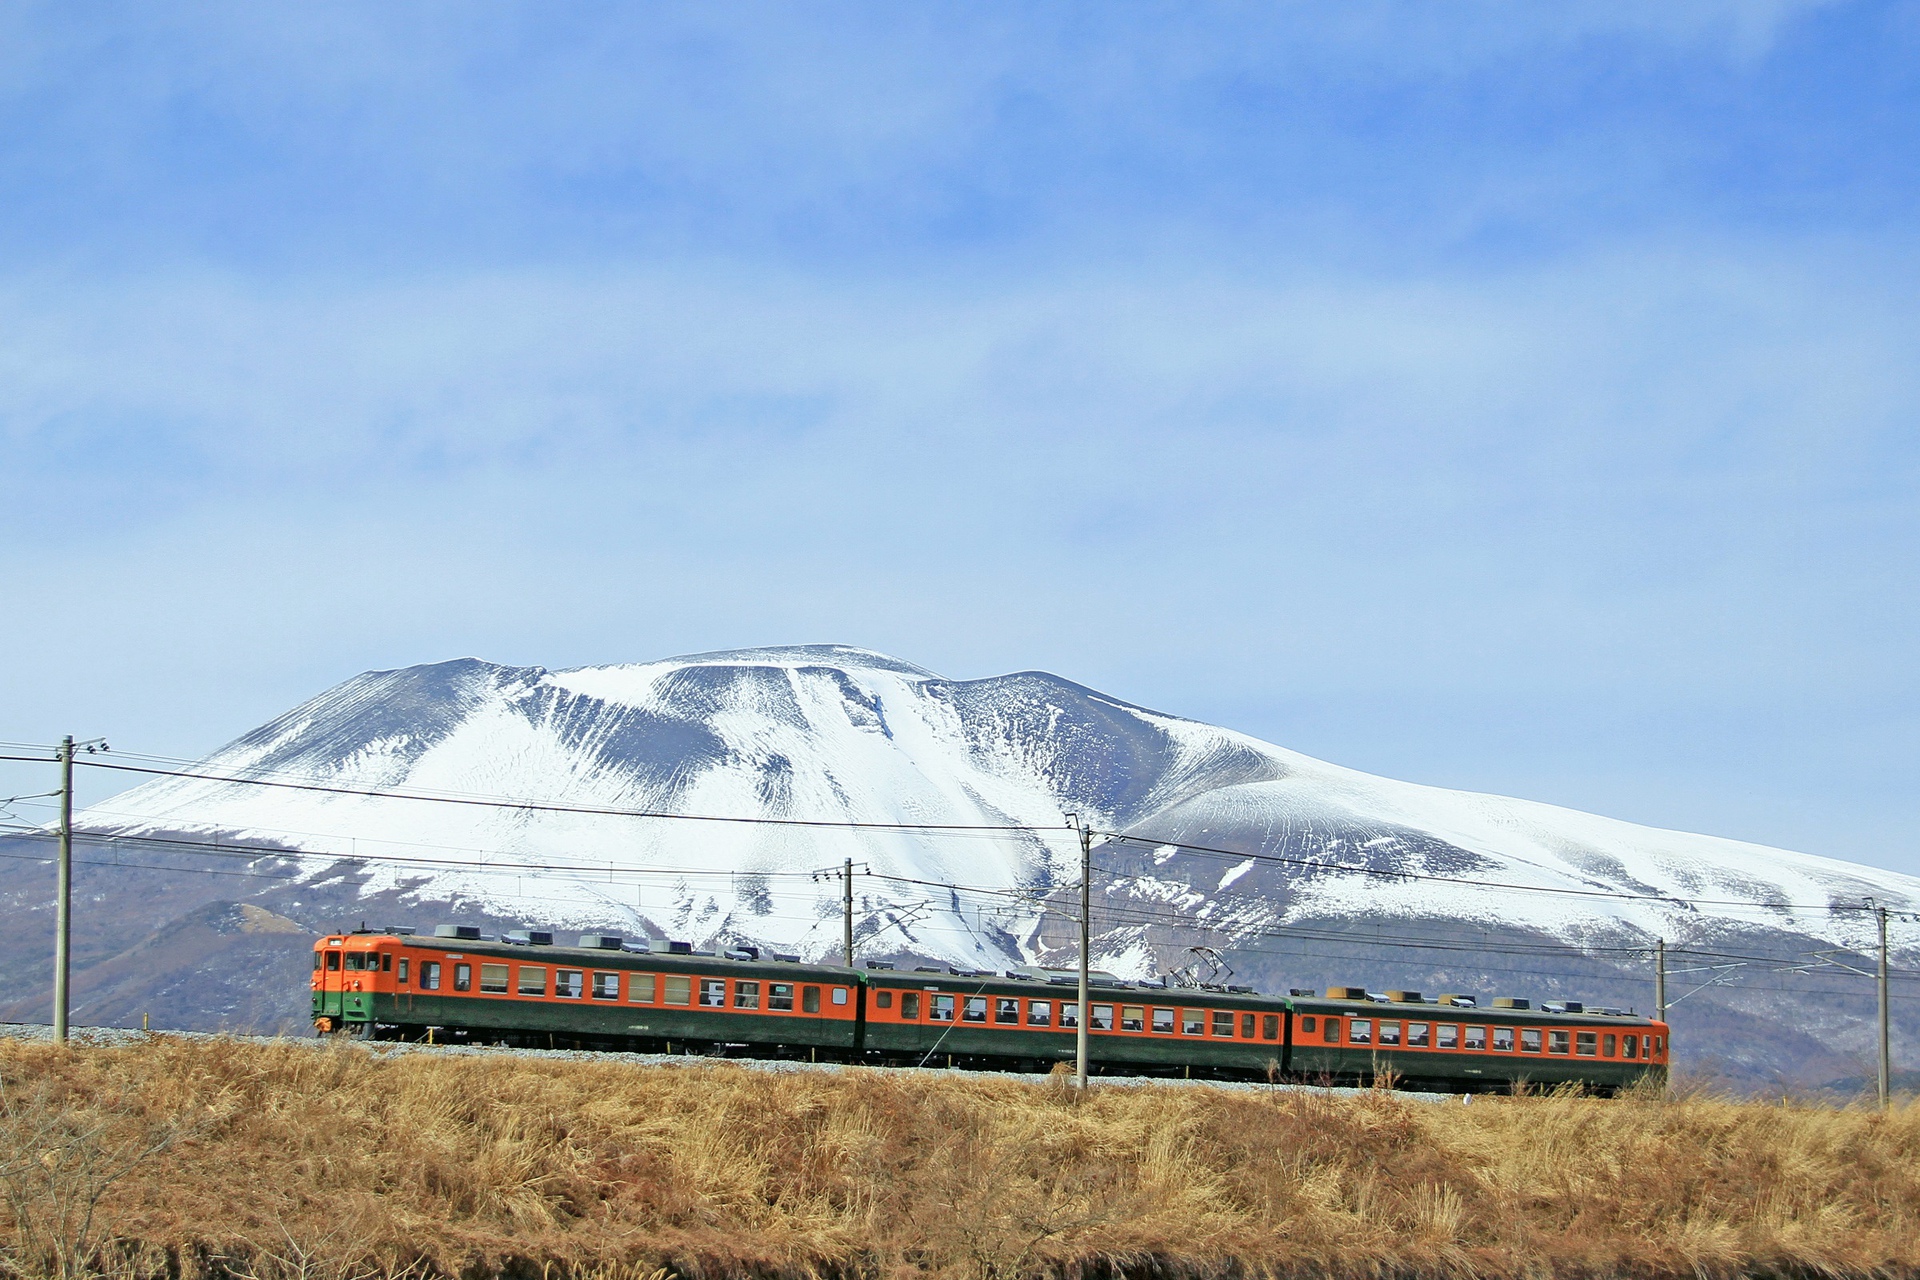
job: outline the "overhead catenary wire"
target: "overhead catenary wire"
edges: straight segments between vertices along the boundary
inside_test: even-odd
[[[1023,824],[925,824],[852,820],[771,818],[762,816],[689,814],[575,805],[501,797],[340,787],[306,781],[207,773],[190,769],[161,769],[80,759],[82,766],[158,776],[390,799],[473,805],[514,810],[773,826],[1000,837],[1009,834],[1054,834],[1060,827]],[[1804,911],[1866,911],[1873,907],[1834,903],[1796,905],[1735,900],[1689,899],[1663,894],[1641,894],[1495,882],[1233,850],[1123,832],[1099,832],[1105,838],[1119,843],[1171,848],[1217,858],[1287,864],[1321,874],[1347,874],[1393,881],[1430,881],[1488,890],[1665,903],[1680,906],[1721,906]],[[467,867],[493,873],[548,871],[599,875],[594,864],[555,864],[497,862],[352,853],[331,855],[281,847],[257,847],[258,857],[303,858],[322,857],[440,868]],[[1166,908],[1113,908],[1108,909],[1122,924],[1157,925],[1249,936],[1301,936],[1297,925],[1278,935],[1221,922],[1168,916]],[[952,892],[995,893],[1035,907],[1034,890],[981,890],[894,876],[898,881],[945,888]],[[1398,941],[1382,944],[1416,949],[1482,952],[1485,946]],[[684,878],[690,873],[680,870],[625,869],[624,874],[659,874]],[[1355,942],[1354,935],[1325,931],[1311,935],[1327,941]],[[216,842],[213,851],[225,856],[240,852],[229,842]],[[44,756],[0,756],[0,760],[43,762]],[[103,839],[158,841],[156,837],[112,836]],[[1622,954],[1646,954],[1643,947],[1610,949]],[[197,844],[206,853],[205,842],[171,841],[176,846]],[[794,873],[752,872],[761,877]],[[1601,949],[1587,947],[1576,949],[1589,955]],[[1783,964],[1781,958],[1766,958],[1762,963]]]
[[[374,798],[592,816],[911,834],[1000,835],[1010,834],[1057,835],[1065,828],[1036,824],[903,823],[847,819],[782,818],[759,815],[690,814],[603,806],[566,805],[529,799],[339,786],[313,782],[123,764],[83,758],[74,762],[84,767],[155,776]],[[1126,832],[1095,831],[1100,838],[1117,843],[1175,849],[1205,856],[1289,865],[1320,874],[1347,874],[1395,882],[1447,883],[1481,890],[1529,893],[1572,898],[1653,902],[1685,907],[1724,906],[1794,911],[1871,911],[1865,905],[1760,903],[1749,900],[1686,898],[1678,895],[1534,885],[1360,866],[1236,850]],[[38,762],[39,756],[0,755],[0,760]]]
[[[592,862],[518,862],[503,854],[490,862],[483,858],[431,858],[414,855],[327,851],[134,834],[94,833],[76,831],[76,840],[98,846],[135,845],[222,859],[328,860],[440,871],[467,870],[498,876],[548,872],[598,878],[607,868]],[[1125,926],[1191,929],[1229,935],[1238,943],[1250,937],[1276,936],[1276,930],[1224,920],[1209,920],[1178,912],[1170,906],[1107,903],[1103,910],[1109,922]],[[1036,886],[1023,889],[987,888],[892,874],[865,872],[883,881],[986,897],[1040,911],[1048,910],[1047,895],[1061,891],[1058,886]],[[1402,939],[1388,944],[1400,949],[1505,954],[1554,954],[1562,948],[1537,944],[1509,943],[1456,944]],[[680,880],[748,874],[759,878],[801,878],[811,872],[741,871],[624,867],[612,872],[622,879],[654,876]],[[1352,942],[1354,934],[1287,924],[1279,936],[1307,937],[1330,942]],[[1576,949],[1585,954],[1645,955],[1651,949],[1645,945],[1609,946],[1588,945]],[[1713,957],[1786,964],[1781,958],[1714,952]],[[39,829],[17,829],[17,838],[51,840],[54,835]]]
[[[1569,947],[1493,940],[1451,942],[1384,937],[1365,933],[1295,926],[1251,927],[1170,914],[1164,909],[1108,905],[1102,915],[1123,927],[1168,927],[1228,935],[1235,951],[1253,954],[1288,955],[1352,962],[1353,956],[1320,951],[1279,951],[1250,945],[1257,939],[1387,948],[1392,950],[1477,955],[1565,955],[1570,950],[1597,959],[1647,956],[1652,948],[1642,945]],[[126,843],[163,845],[170,852],[223,859],[256,861],[328,859],[335,863],[397,862],[411,865],[415,860],[363,854],[349,856],[269,847],[219,846],[142,837],[79,836],[75,838],[100,847]],[[928,888],[1042,912],[1048,908],[1035,891],[972,886],[869,871],[858,873],[883,882]],[[519,864],[465,860],[433,860],[438,869],[470,869],[501,877],[539,871],[586,871],[598,876],[600,868],[579,864]],[[1673,948],[1671,955],[1713,960],[1741,960],[1773,966],[1784,973],[1805,962],[1805,957],[1755,956],[1693,948]],[[296,882],[310,873],[286,873],[131,864],[138,869],[217,874]],[[616,873],[623,878],[650,874],[685,879],[733,877],[734,872],[623,868]],[[1540,969],[1515,969],[1478,965],[1479,971],[1589,980],[1595,975]],[[1903,982],[1920,978],[1920,971],[1894,970],[1891,976]],[[514,892],[515,899],[565,901],[569,899]],[[750,874],[797,879],[809,872],[770,872]],[[768,892],[782,898],[813,897],[773,889]],[[48,861],[28,855],[2,855],[12,860]],[[126,866],[130,864],[88,861],[85,866]],[[21,833],[29,838],[46,838],[42,833]],[[816,915],[776,918],[812,920]]]
[[[602,806],[566,805],[529,799],[425,793],[211,773],[91,760],[75,760],[86,767],[126,773],[360,797],[578,815],[763,826],[916,833],[938,832],[1059,834],[1060,828],[1046,824],[911,823],[842,819],[810,819],[773,817],[758,815],[693,814]],[[0,755],[0,760],[38,762],[36,757]]]

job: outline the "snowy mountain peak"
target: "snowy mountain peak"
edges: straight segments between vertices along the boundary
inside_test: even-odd
[[[1863,941],[1864,917],[1830,909],[1872,898],[1910,910],[1920,902],[1920,880],[1850,864],[1716,838],[1652,829],[1531,802],[1417,786],[1346,770],[1240,734],[1130,705],[1041,671],[957,682],[881,653],[842,645],[804,645],[696,654],[653,662],[550,670],[465,659],[356,676],[216,751],[202,770],[446,797],[505,797],[594,810],[759,821],[728,822],[544,811],[161,778],[88,812],[89,826],[126,832],[207,832],[304,851],[316,876],[343,855],[366,859],[362,892],[462,904],[504,918],[715,940],[746,939],[823,956],[838,946],[838,890],[809,877],[850,857],[863,866],[857,916],[863,946],[984,967],[1064,956],[1046,897],[1078,876],[1067,811],[1133,839],[1101,848],[1104,963],[1140,973],[1158,970],[1195,940],[1230,949],[1312,921],[1397,920],[1412,928],[1519,926],[1574,947],[1767,931],[1851,947]],[[1004,832],[890,831],[781,823],[840,823],[1007,827]]]

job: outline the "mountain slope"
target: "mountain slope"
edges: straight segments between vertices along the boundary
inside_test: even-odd
[[[1078,879],[1078,848],[1063,814],[1135,839],[1101,846],[1097,918],[1103,964],[1142,976],[1188,962],[1195,944],[1222,949],[1242,971],[1272,984],[1375,972],[1475,975],[1462,953],[1409,955],[1408,940],[1498,936],[1564,954],[1560,977],[1630,994],[1650,940],[1772,948],[1768,954],[1866,946],[1871,923],[1855,908],[1869,898],[1906,911],[1920,906],[1920,881],[1886,871],[1729,840],[1646,828],[1538,803],[1400,783],[1341,768],[1226,730],[1143,709],[1041,672],[955,682],[882,654],[839,646],[795,646],[561,671],[500,666],[471,659],[357,676],[237,740],[197,766],[195,772],[436,797],[391,798],[194,779],[158,778],[86,813],[90,830],[123,834],[180,833],[283,848],[299,855],[270,905],[296,919],[319,903],[443,914],[720,941],[748,940],[818,956],[839,950],[840,887],[813,874],[855,859],[861,949],[982,967],[1065,957],[1069,927],[1050,901]],[[917,832],[651,818],[555,810],[608,810],[815,822],[942,824],[1027,830]],[[499,805],[501,796],[542,803],[543,809]],[[1182,852],[1164,840],[1230,852]]]

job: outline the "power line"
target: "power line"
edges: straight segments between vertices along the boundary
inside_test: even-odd
[[[337,862],[389,865],[404,868],[475,871],[497,877],[544,872],[576,874],[589,886],[603,873],[623,879],[654,875],[679,879],[721,877],[797,878],[808,872],[758,871],[741,872],[602,867],[588,863],[537,863],[299,850],[274,846],[201,841],[168,837],[80,832],[75,838],[96,846],[152,846],[189,855],[254,861],[328,859]],[[1438,941],[1370,938],[1346,932],[1295,925],[1276,928],[1252,928],[1185,915],[1172,908],[1108,903],[1103,910],[1111,922],[1124,926],[1187,929],[1225,935],[1242,951],[1248,938],[1265,937],[1386,946],[1397,949],[1478,954],[1563,954],[1568,948],[1590,956],[1646,954],[1647,946],[1564,947],[1516,942],[1447,943]],[[1001,901],[1043,913],[1053,909],[1045,898],[1059,889],[1007,889],[973,886],[867,871],[874,879]],[[1779,957],[1761,957],[1687,949],[1686,955],[1781,965],[1803,962]],[[36,830],[20,830],[21,839],[51,840],[52,834]],[[297,880],[299,873],[275,878]],[[1125,879],[1125,874],[1100,869]],[[186,871],[193,868],[153,868]]]
[[[336,786],[317,783],[226,775],[88,760],[75,761],[88,767],[145,775],[363,797],[578,815],[734,824],[851,830],[871,830],[902,833],[1056,833],[1057,827],[1028,824],[916,823],[699,814],[589,806],[562,805],[540,801],[421,793]],[[37,757],[0,755],[0,760],[40,762]]]
[[[1565,954],[1569,948],[1507,944],[1412,942],[1393,938],[1294,928],[1256,931],[1252,936],[1275,941],[1304,940],[1403,950],[1435,950],[1470,955],[1505,954]],[[299,879],[299,874],[205,868],[155,866],[76,859],[77,865],[190,874],[213,874],[292,883]],[[1012,898],[1029,905],[1017,892],[866,872],[876,879],[936,888],[974,897]],[[1242,939],[1232,948],[1236,953],[1350,964],[1357,957],[1304,948],[1282,950],[1248,945]],[[1564,970],[1475,965],[1475,972],[1576,981],[1608,980],[1602,975],[1568,972]],[[1749,957],[1753,960],[1781,966],[1768,972],[1775,976],[1793,971],[1791,959],[1780,957]],[[1703,959],[1726,958],[1726,954],[1682,948],[1670,950],[1670,955]],[[753,918],[816,923],[825,915],[792,916],[777,912]],[[1226,932],[1222,926],[1185,919],[1179,925],[1206,932]],[[519,892],[511,895],[520,900],[563,902],[571,899]],[[29,855],[0,853],[0,859],[45,863],[50,860]],[[194,850],[202,855],[229,857],[244,856],[238,850]],[[1852,992],[1793,988],[1803,993],[1842,996],[1859,994]],[[1905,981],[1920,977],[1920,973],[1898,972],[1889,975]],[[486,869],[505,875],[510,868],[496,864]],[[1645,948],[1616,948],[1622,953],[1643,953]],[[1132,923],[1166,923],[1165,919],[1143,919]],[[779,891],[777,896],[793,898],[804,896]],[[703,874],[717,876],[737,873],[712,872]]]
[[[319,793],[582,815],[803,828],[962,835],[1052,834],[1057,828],[1032,824],[962,824],[906,823],[676,813],[591,806],[577,806],[467,794],[436,794],[334,786],[311,782],[206,773],[189,769],[167,769],[86,759],[75,762],[86,767],[164,777],[270,787]],[[1669,894],[1638,894],[1612,890],[1582,889],[1479,880],[1420,872],[1394,871],[1271,854],[1246,852],[1121,832],[1098,832],[1104,839],[1122,844],[1174,848],[1203,856],[1295,866],[1318,874],[1348,874],[1394,882],[1412,881],[1453,884],[1472,888],[1590,899],[1655,902],[1684,907],[1716,906],[1795,911],[1867,911],[1870,907],[1835,903],[1815,904],[1764,903],[1747,900],[1688,899]],[[38,757],[7,755],[0,760],[38,762]]]

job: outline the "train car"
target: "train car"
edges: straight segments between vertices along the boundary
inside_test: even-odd
[[[1572,1083],[1610,1094],[1650,1078],[1664,1082],[1668,1065],[1668,1025],[1611,1009],[1588,1010],[1576,1002],[1535,1009],[1528,1000],[1503,998],[1484,1009],[1466,997],[1442,996],[1429,1001],[1414,991],[1390,991],[1382,1003],[1360,988],[1331,988],[1319,997],[1297,994],[1288,999],[1293,1016],[1287,1068],[1292,1078],[1366,1084],[1390,1072],[1404,1088],[1446,1091],[1506,1090],[1521,1082],[1545,1088]]]
[[[852,970],[759,958],[743,952],[739,958],[628,951],[615,936],[585,935],[579,947],[553,947],[549,935],[534,934],[525,942],[479,939],[477,930],[462,930],[468,935],[421,937],[397,933],[336,935],[322,940],[315,950],[313,1000],[314,1025],[324,1030],[348,1030],[379,1039],[428,1039],[430,1030],[447,1039],[489,1041],[526,1047],[562,1047],[704,1052],[723,1045],[766,1054],[850,1056],[859,1044],[861,974]]]
[[[532,932],[484,940],[469,926],[444,926],[429,938],[398,931],[341,934],[319,939],[313,955],[312,1009],[316,1029],[389,1039],[489,1042],[509,1045],[811,1058],[834,1061],[1044,1070],[1077,1056],[1077,982],[1067,974],[842,968],[763,956],[750,947],[711,956],[676,942],[664,950],[631,950],[617,937],[583,934],[577,947],[553,946],[551,934]],[[1483,1010],[1471,999],[1397,991],[1378,998],[1357,987],[1270,997],[1244,988],[1183,988],[1100,977],[1090,988],[1087,1004],[1090,1072],[1354,1084],[1392,1078],[1405,1088],[1465,1092],[1576,1084],[1608,1093],[1666,1075],[1670,1041],[1666,1024],[1616,1011],[1504,999]]]
[[[1038,1070],[1077,1057],[1078,982],[1064,974],[1051,981],[1035,977],[922,970],[914,972],[869,971],[866,975],[865,1051],[882,1059],[943,1065],[1020,1066]],[[1089,987],[1089,1062],[1091,1071],[1131,1074],[1242,1076],[1259,1077],[1284,1070],[1285,1001],[1248,992],[1206,991],[1103,980]]]

